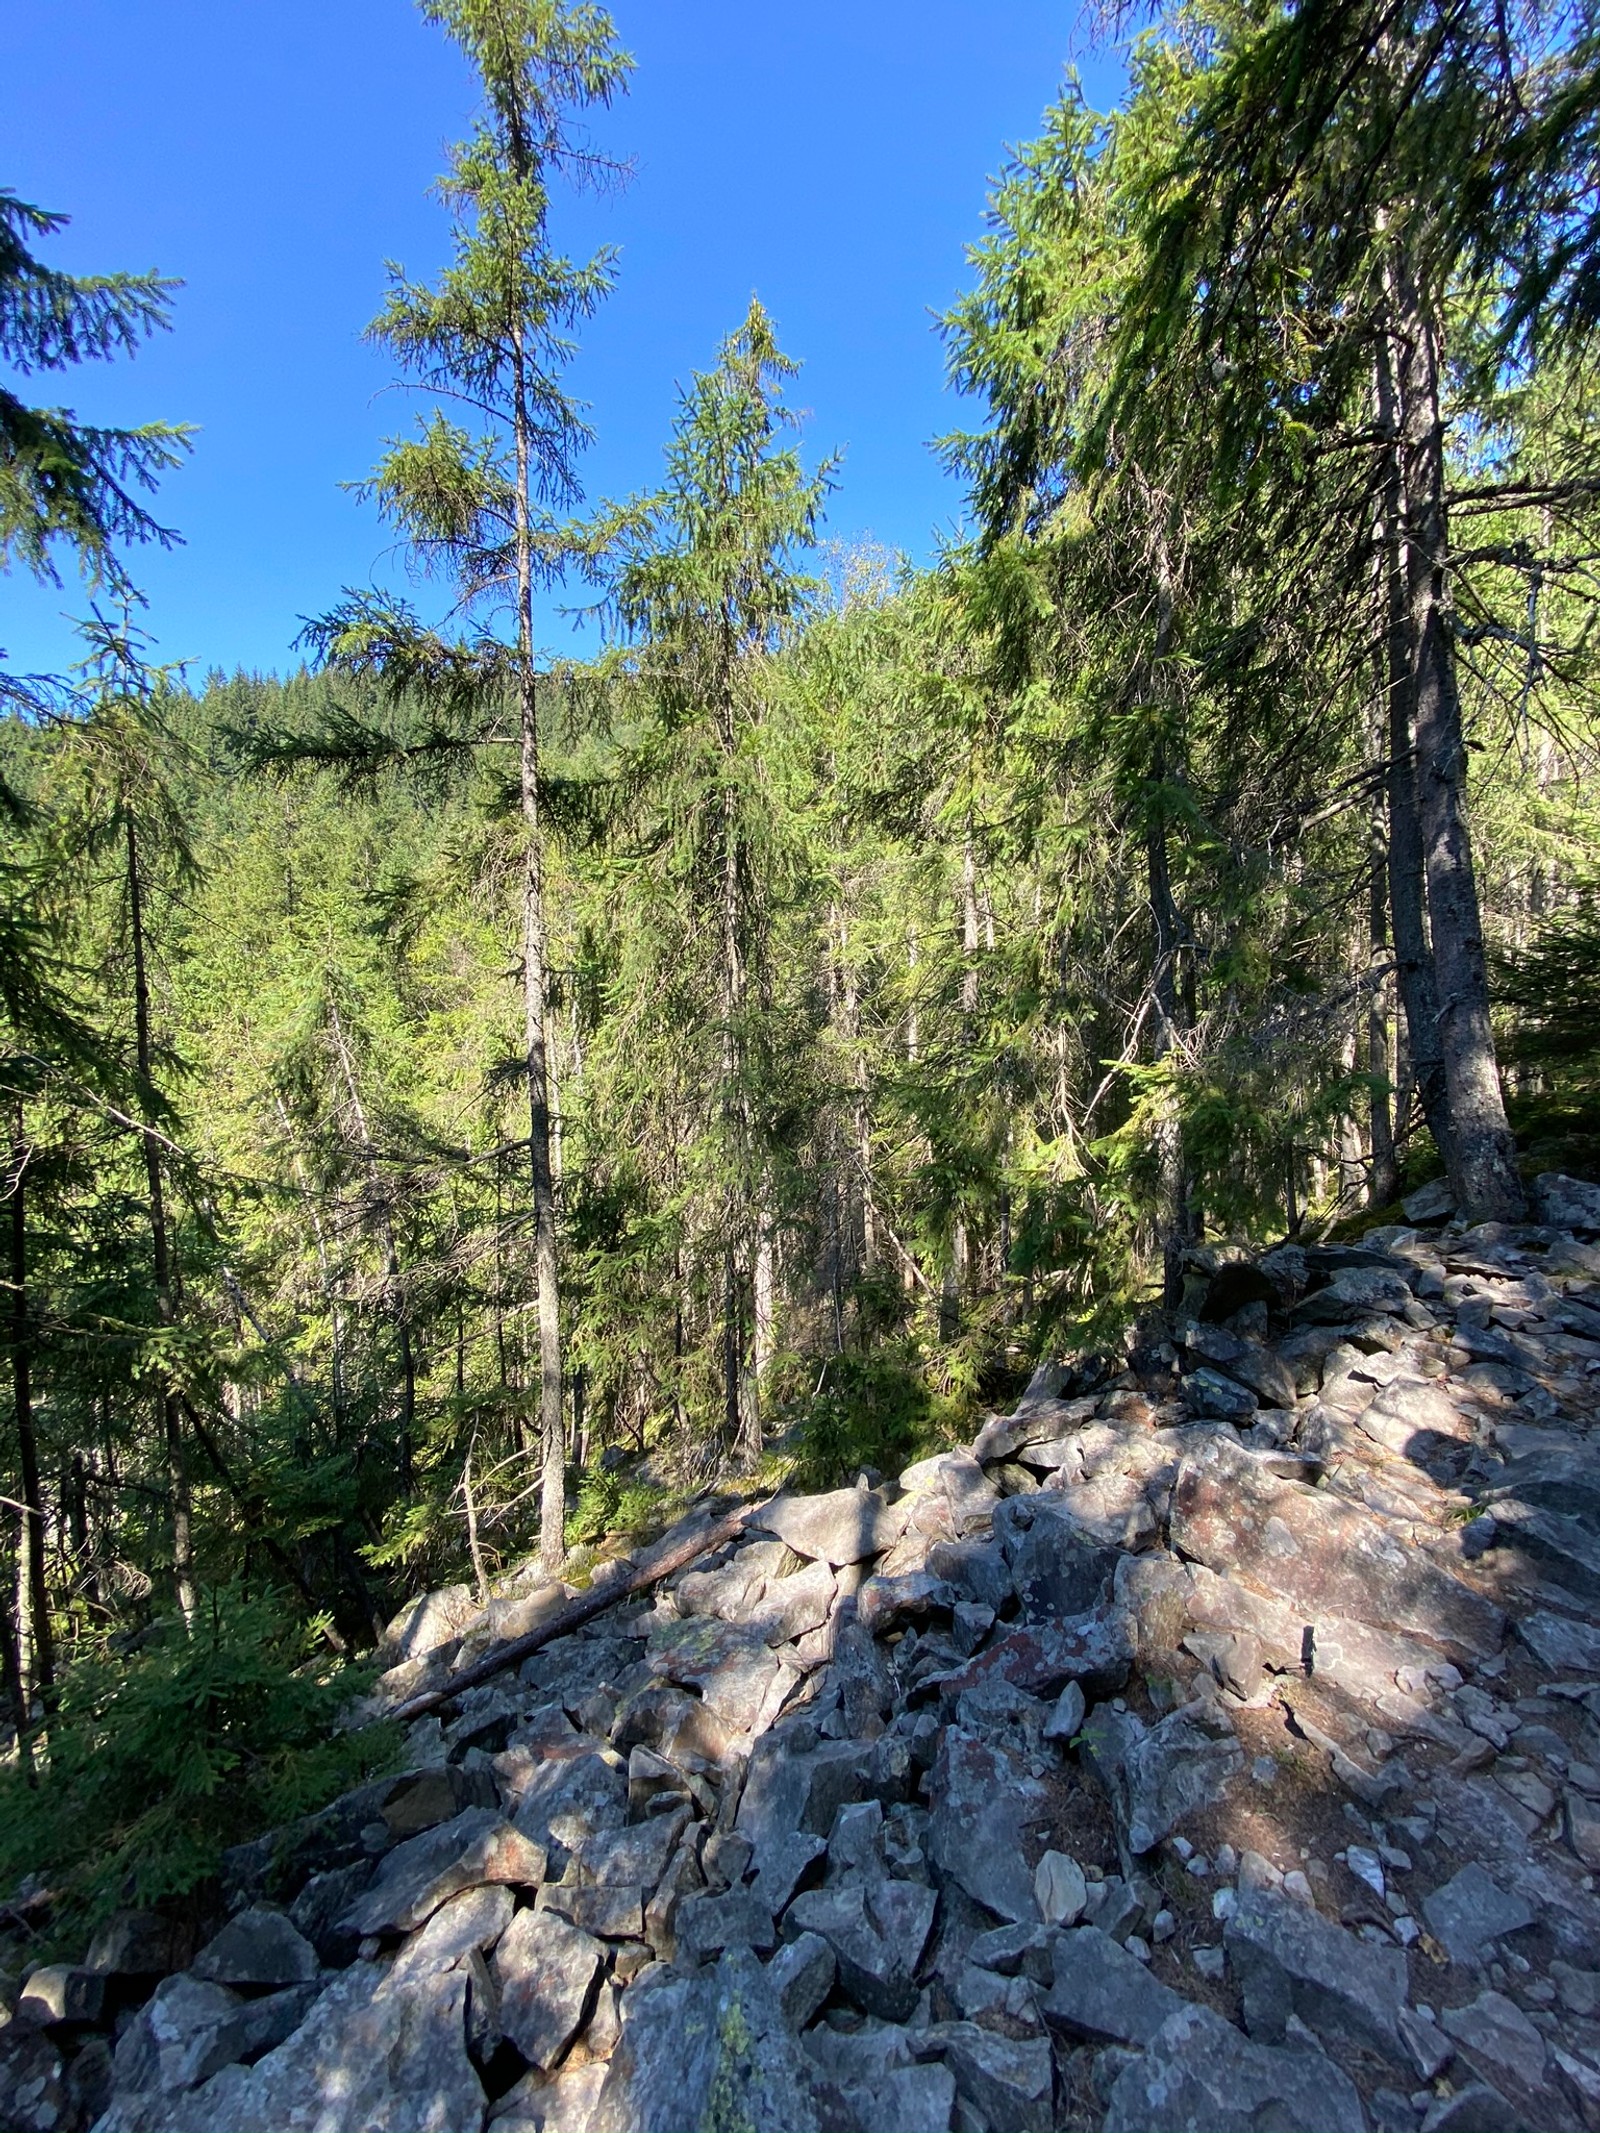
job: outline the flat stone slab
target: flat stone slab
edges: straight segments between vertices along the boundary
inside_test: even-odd
[[[1179,1995],[1153,1977],[1147,1968],[1106,1933],[1090,1925],[1063,1933],[1055,1942],[1053,1982],[1040,2007],[1050,2027],[1073,2039],[1127,2045],[1147,2045],[1165,2021],[1186,2004]]]
[[[374,1884],[344,1915],[341,1924],[361,1935],[412,1931],[461,1890],[489,1883],[536,1888],[543,1878],[548,1858],[545,1850],[496,1813],[486,1809],[470,1810],[396,1847],[385,1860]]]
[[[1124,2068],[1113,2085],[1102,2133],[1259,2133],[1268,2126],[1276,2133],[1366,2133],[1366,2116],[1355,2085],[1326,2055],[1306,2047],[1273,2047],[1250,2040],[1210,2008],[1188,2005],[1169,2017],[1136,2061]]]
[[[1553,1674],[1572,1673],[1600,1676],[1600,1627],[1541,1610],[1515,1623],[1516,1634],[1539,1663]]]
[[[1400,2064],[1409,2063],[1397,2021],[1407,1995],[1407,1963],[1401,1949],[1368,1944],[1304,1905],[1268,1889],[1242,1893],[1224,1934],[1228,1957],[1242,1990],[1246,2025],[1252,2037],[1267,2044],[1283,2044],[1290,2017],[1297,2017],[1319,2035],[1372,2050]]]
[[[1539,1912],[1522,1895],[1507,1891],[1474,1861],[1423,1900],[1422,1908],[1430,1930],[1455,1963],[1480,1964],[1490,1959],[1492,1942],[1535,1921]]]
[[[1506,1618],[1492,1602],[1442,1569],[1425,1551],[1407,1543],[1391,1522],[1358,1508],[1330,1491],[1283,1480],[1266,1461],[1219,1436],[1181,1465],[1172,1496],[1172,1544],[1182,1554],[1226,1575],[1247,1564],[1248,1574],[1301,1612],[1307,1624],[1332,1614],[1418,1634],[1483,1658],[1499,1650]]]
[[[928,1855],[937,1872],[1001,1918],[1017,1923],[1038,1921],[1032,1869],[1024,1860],[1022,1833],[1045,1813],[1047,1803],[1044,1788],[1009,1754],[957,1726],[945,1727],[927,1783],[931,1816],[927,1841]]]
[[[839,1568],[887,1551],[904,1531],[909,1509],[904,1503],[891,1506],[879,1492],[867,1490],[844,1489],[813,1497],[778,1496],[752,1523],[752,1529],[774,1534],[797,1553]]]
[[[495,1948],[494,1973],[500,1992],[500,2023],[504,2033],[529,2063],[546,2071],[561,2056],[584,2021],[605,1954],[599,1942],[551,1910],[523,1911],[516,1914]]]

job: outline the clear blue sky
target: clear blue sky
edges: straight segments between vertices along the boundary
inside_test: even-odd
[[[359,337],[381,298],[385,257],[428,275],[444,261],[444,214],[426,190],[472,106],[465,66],[404,0],[5,0],[5,66],[0,72],[0,183],[74,219],[45,255],[72,270],[156,268],[182,279],[174,328],[131,363],[89,367],[46,389],[90,418],[188,420],[199,427],[192,463],[165,483],[158,508],[186,545],[138,560],[160,655],[228,669],[286,670],[299,617],[326,608],[343,585],[404,579],[372,514],[338,485],[367,472],[383,437],[412,420],[407,395],[385,390],[391,367]],[[584,467],[591,494],[617,494],[654,483],[677,384],[705,365],[755,289],[804,368],[798,390],[811,451],[847,454],[826,530],[844,542],[869,537],[924,559],[961,503],[926,444],[956,419],[929,315],[964,284],[963,246],[980,234],[985,191],[1008,143],[1029,136],[1072,55],[1102,104],[1120,78],[1112,60],[1073,49],[1073,0],[619,0],[614,12],[638,72],[607,133],[639,166],[632,186],[612,200],[565,211],[564,240],[607,237],[622,248],[620,289],[590,329],[575,377],[599,434]],[[72,582],[40,592],[16,574],[0,580],[0,640],[15,667],[48,671],[73,655],[63,613],[81,598]]]

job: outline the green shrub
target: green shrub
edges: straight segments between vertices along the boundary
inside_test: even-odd
[[[163,1622],[150,1646],[129,1657],[80,1659],[63,1676],[58,1710],[36,1746],[33,1778],[16,1766],[0,1771],[0,1890],[33,1873],[57,1893],[57,1935],[69,1941],[118,1904],[156,1904],[194,1892],[216,1872],[222,1850],[322,1804],[399,1756],[398,1729],[380,1725],[355,1733],[338,1731],[339,1714],[364,1679],[360,1669],[319,1667],[309,1655],[311,1631],[287,1617],[273,1600],[227,1590],[205,1595],[191,1635],[175,1622]]]
[[[971,1388],[962,1379],[941,1390],[931,1384],[929,1362],[908,1343],[864,1354],[846,1353],[828,1358],[819,1389],[794,1401],[795,1417],[788,1436],[795,1456],[789,1479],[798,1488],[823,1489],[846,1484],[865,1466],[890,1475],[931,1451],[947,1447],[969,1434],[973,1405]]]

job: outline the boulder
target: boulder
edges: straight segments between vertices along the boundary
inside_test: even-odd
[[[194,1976],[232,1987],[280,1987],[310,1982],[318,1976],[320,1965],[314,1948],[285,1915],[256,1907],[237,1914],[196,1956],[193,1966]]]
[[[459,1638],[481,1622],[484,1611],[473,1587],[462,1583],[420,1596],[405,1605],[386,1626],[376,1657],[386,1667],[418,1659]]]
[[[820,2133],[819,2081],[790,2029],[770,1981],[748,1949],[726,1953],[714,1969],[690,1975],[664,1969],[638,1981],[623,1997],[621,2033],[588,2123],[587,2133],[684,2133],[687,2128],[724,2127],[744,2133]]]
[[[1293,1407],[1296,1395],[1295,1377],[1272,1349],[1244,1339],[1219,1326],[1188,1320],[1177,1329],[1177,1336],[1188,1353],[1256,1394],[1260,1402],[1272,1407]]]
[[[1009,1922],[1037,1921],[1032,1871],[1023,1858],[1023,1831],[1043,1817],[1047,1803],[1044,1788],[1028,1775],[1018,1759],[957,1726],[945,1727],[926,1785],[931,1813],[927,1842],[928,1856],[942,1879],[953,1883],[979,1904]]]
[[[1035,1696],[1053,1695],[1075,1682],[1089,1699],[1113,1695],[1127,1683],[1134,1656],[1129,1617],[1120,1607],[1102,1607],[1062,1620],[1046,1621],[1016,1629],[993,1643],[958,1672],[936,1678],[940,1693],[948,1703],[986,1679],[999,1678]]]
[[[741,1619],[770,1645],[788,1642],[822,1626],[828,1619],[836,1598],[837,1584],[826,1561],[814,1561],[790,1576],[768,1577],[760,1599],[746,1606]]]
[[[1058,1507],[1048,1495],[1010,1499],[1017,1508],[1012,1513],[1003,1543],[1024,1621],[1048,1622],[1092,1610],[1100,1602],[1116,1565],[1117,1550],[1087,1540],[1064,1507]]]
[[[1428,1182],[1403,1198],[1400,1202],[1407,1224],[1420,1225],[1446,1221],[1455,1213],[1455,1197],[1447,1179],[1440,1178]]]
[[[624,1827],[628,1814],[628,1777],[618,1758],[579,1736],[571,1752],[538,1752],[512,1747],[494,1758],[494,1769],[516,1828],[537,1848],[550,1849],[557,1842],[556,1825],[573,1822],[587,1833]]]
[[[348,1909],[342,1922],[352,1931],[365,1935],[413,1931],[449,1898],[465,1888],[497,1883],[534,1889],[543,1880],[547,1856],[543,1846],[533,1843],[521,1830],[488,1809],[469,1809],[450,1821],[405,1842],[388,1855],[373,1886]]]
[[[1210,2008],[1191,2004],[1170,2015],[1136,2060],[1122,2068],[1112,2087],[1102,2133],[1259,2133],[1268,2126],[1276,2133],[1365,2133],[1366,2119],[1359,2094],[1350,2079],[1322,2053],[1306,2046],[1270,2047],[1247,2038]]]
[[[1440,2022],[1460,2053],[1480,2078],[1513,2098],[1537,2099],[1545,2084],[1548,2056],[1545,2038],[1520,2007],[1498,1991],[1485,1991],[1467,2006],[1444,2010]]]
[[[838,1567],[859,1562],[888,1550],[904,1529],[908,1510],[904,1503],[891,1506],[880,1492],[866,1489],[842,1489],[823,1495],[799,1497],[780,1495],[752,1521],[752,1529],[773,1534],[798,1554]]]
[[[41,2030],[27,2023],[12,2021],[0,2028],[0,2124],[10,2133],[60,2133],[67,2122],[67,2089],[63,2059],[55,2044]]]
[[[1214,1702],[1202,1701],[1182,1707],[1147,1729],[1132,1713],[1117,1713],[1104,1706],[1092,1713],[1083,1728],[1084,1754],[1108,1793],[1129,1850],[1138,1856],[1154,1848],[1189,1816],[1216,1803],[1244,1768],[1244,1758],[1226,1714]]]
[[[1538,1221],[1550,1227],[1587,1234],[1600,1233],[1600,1185],[1572,1178],[1560,1173],[1546,1172],[1535,1177],[1531,1195],[1532,1207]]]
[[[95,2133],[263,2133],[263,2128],[294,2128],[296,2133],[352,2133],[359,2128],[382,2128],[384,2133],[454,2133],[481,2125],[486,2100],[466,2048],[468,1981],[458,1970],[390,1985],[383,1966],[361,1962],[333,1980],[294,2033],[250,2067],[229,2066],[188,2094],[120,2097],[99,2123]]]
[[[1293,2015],[1326,2040],[1341,2040],[1403,2064],[1409,2063],[1397,2022],[1407,1995],[1407,1959],[1398,1948],[1368,1944],[1306,1906],[1268,1888],[1241,1893],[1224,1933],[1228,1958],[1241,1988],[1246,2026],[1254,2039],[1269,2044],[1283,2043]]]
[[[749,1947],[765,1955],[777,1945],[773,1914],[752,1890],[736,1889],[719,1894],[697,1893],[685,1897],[677,1909],[674,1926],[678,1958],[700,1964],[732,1947]]]
[[[767,1967],[768,1980],[788,2021],[797,2029],[804,2029],[821,2007],[834,1987],[837,1967],[833,1949],[821,1935],[803,1932],[780,1947]]]
[[[546,2070],[560,2058],[586,2018],[605,1953],[597,1941],[550,1910],[523,1910],[514,1916],[495,1949],[492,1972],[500,1994],[500,2027],[529,2064]]]
[[[98,1929],[91,1940],[84,1967],[109,1976],[137,1978],[164,1976],[185,1966],[194,1942],[187,1927],[154,1911],[125,1909],[113,1913]]]
[[[1184,1398],[1190,1413],[1201,1418],[1244,1423],[1252,1419],[1259,1404],[1254,1392],[1236,1380],[1206,1366],[1202,1366],[1193,1370],[1183,1381]]]
[[[1299,1324],[1339,1324],[1358,1320],[1370,1314],[1400,1315],[1412,1301],[1412,1291],[1402,1273],[1380,1263],[1375,1265],[1343,1266],[1336,1271],[1327,1286],[1306,1296],[1294,1309],[1294,1317]]]
[[[302,1985],[246,2002],[226,1987],[181,1973],[164,1980],[119,2038],[114,2061],[116,2087],[123,2094],[182,2092],[193,2088],[223,2069],[280,2044],[300,2026],[318,1995],[314,1987]]]
[[[1587,1600],[1600,1600],[1600,1540],[1588,1518],[1569,1517],[1513,1497],[1494,1497],[1492,1507],[1495,1547],[1527,1562],[1533,1571]]]
[[[1073,2041],[1146,2045],[1171,2015],[1185,2006],[1179,1995],[1153,1977],[1147,1968],[1106,1933],[1091,1925],[1062,1934],[1055,1942],[1053,1981],[1040,2006],[1049,2025]]]
[[[663,1619],[652,1630],[646,1654],[650,1664],[667,1679],[698,1690],[706,1706],[737,1733],[756,1732],[769,1724],[798,1677],[769,1647],[768,1637],[760,1627],[723,1621],[713,1616],[695,1616],[680,1620]]]
[[[18,2016],[22,2019],[49,2026],[69,2026],[99,2022],[105,1998],[106,1981],[104,1975],[83,1967],[53,1963],[36,1968],[24,1983],[18,2001]]]
[[[1536,1921],[1538,1910],[1520,1894],[1504,1889],[1474,1860],[1422,1901],[1422,1910],[1433,1935],[1454,1962],[1470,1965],[1492,1960],[1493,1942]]]
[[[1329,1491],[1284,1479],[1273,1471],[1270,1455],[1249,1452],[1219,1435],[1182,1462],[1172,1496],[1172,1545],[1184,1555],[1225,1575],[1242,1565],[1311,1623],[1332,1613],[1417,1634],[1483,1658],[1498,1651],[1506,1622],[1500,1608],[1442,1568],[1427,1551],[1409,1542],[1390,1522]]]
[[[395,1781],[379,1812],[392,1837],[400,1841],[451,1819],[469,1807],[498,1807],[499,1801],[492,1773],[485,1769],[468,1772],[458,1764],[442,1764],[434,1768],[408,1773]]]
[[[439,1907],[422,1928],[408,1939],[396,1957],[390,1976],[393,1985],[430,1972],[451,1969],[474,1954],[491,1951],[514,1916],[515,1900],[509,1887],[496,1884],[464,1890]]]
[[[936,1542],[927,1550],[926,1570],[971,1603],[988,1606],[997,1613],[1010,1602],[1015,1588],[1003,1549],[997,1541],[966,1540]]]
[[[904,2022],[914,2010],[919,1996],[916,1975],[937,1904],[933,1890],[913,1883],[884,1882],[834,1886],[803,1893],[791,1905],[785,1925],[822,1938],[834,1953],[839,1985],[863,2012],[886,2022]]]
[[[972,2021],[942,2024],[927,2034],[941,2045],[959,2096],[981,2115],[982,2123],[1016,2133],[1047,2133],[1053,2122],[1053,2064],[1048,2038],[1022,2039],[1001,2035]]]
[[[892,2127],[895,2133],[949,2133],[956,2100],[956,2082],[948,2067],[931,2063],[890,2069],[877,2076],[871,2084],[845,2088],[841,2091],[850,2125]]]

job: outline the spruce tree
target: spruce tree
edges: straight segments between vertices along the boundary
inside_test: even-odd
[[[489,424],[473,434],[436,408],[413,439],[395,442],[369,485],[382,511],[413,544],[421,562],[452,577],[462,606],[482,616],[488,633],[473,649],[426,645],[406,616],[358,604],[330,620],[320,640],[345,664],[384,672],[401,689],[440,689],[458,715],[475,694],[481,714],[503,690],[513,699],[524,844],[522,927],[525,1062],[540,1346],[541,1558],[552,1574],[563,1560],[565,1441],[556,1190],[552,1146],[546,897],[547,853],[540,766],[538,595],[584,546],[558,519],[579,497],[575,459],[589,432],[561,377],[574,349],[570,336],[611,288],[612,252],[573,262],[554,247],[549,226],[551,184],[560,178],[591,187],[617,178],[622,167],[595,149],[581,127],[582,113],[609,104],[625,85],[632,62],[618,47],[609,15],[586,0],[422,0],[422,12],[463,50],[483,86],[483,109],[471,137],[454,148],[438,191],[451,212],[454,261],[432,289],[392,268],[389,300],[369,331],[419,386]],[[494,638],[494,624],[509,619],[509,645]]]

